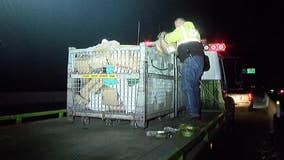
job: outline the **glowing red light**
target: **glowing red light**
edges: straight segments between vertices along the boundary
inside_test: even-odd
[[[276,93],[279,95],[283,95],[284,93],[284,89],[280,89],[279,91],[278,89]]]
[[[209,50],[209,46],[207,45],[205,45],[204,48],[204,50],[207,50],[205,51]]]
[[[209,47],[212,51],[216,51],[217,49],[217,48],[216,44],[209,44]]]
[[[147,40],[144,40],[145,45],[148,47],[152,46],[152,42],[148,39],[145,39]]]
[[[211,43],[213,44],[208,44],[209,46],[209,50],[211,51],[215,51],[220,52],[225,51],[226,47],[227,46],[223,43]]]
[[[218,49],[221,51],[225,51],[226,46],[224,45],[226,44],[222,43],[218,45]]]
[[[251,101],[252,101],[253,97],[252,93],[249,93],[248,96],[248,100]]]

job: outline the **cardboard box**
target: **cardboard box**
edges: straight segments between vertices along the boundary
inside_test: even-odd
[[[106,105],[110,105],[115,106],[119,105],[118,98],[118,91],[117,93],[116,89],[112,88],[103,88],[102,91],[102,103]]]
[[[89,99],[89,94],[91,93],[95,93],[101,89],[102,87],[102,83],[101,79],[91,79],[90,81],[86,83],[80,91],[80,94],[83,98],[88,99]]]
[[[78,72],[82,74],[85,73],[90,73],[89,58],[85,57],[87,58],[77,58],[75,61],[75,65]]]

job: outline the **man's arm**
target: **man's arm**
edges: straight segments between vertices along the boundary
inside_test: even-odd
[[[165,35],[165,39],[167,43],[177,43],[175,42],[179,41],[180,37],[179,31],[177,27],[174,31],[169,33]]]

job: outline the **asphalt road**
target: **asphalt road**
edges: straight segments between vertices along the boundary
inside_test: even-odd
[[[252,112],[248,112],[248,108],[243,107],[241,108],[236,108],[235,118],[235,122],[234,131],[231,133],[227,132],[223,129],[203,152],[198,159],[205,160],[209,159],[212,160],[250,160],[257,160],[261,159],[265,160],[272,159],[280,160],[283,155],[283,142],[284,138],[282,138],[284,134],[284,130],[280,127],[274,135],[269,134],[269,118],[267,113],[267,109],[259,109]]]

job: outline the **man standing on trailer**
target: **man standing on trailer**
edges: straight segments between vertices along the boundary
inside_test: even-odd
[[[177,43],[177,49],[178,57],[183,64],[182,68],[181,87],[186,97],[186,110],[190,117],[200,119],[201,114],[200,97],[200,93],[199,82],[203,73],[204,61],[204,48],[200,40],[200,34],[191,21],[187,21],[183,18],[177,18],[174,22],[175,26],[175,30],[167,34],[164,33],[166,43]]]

